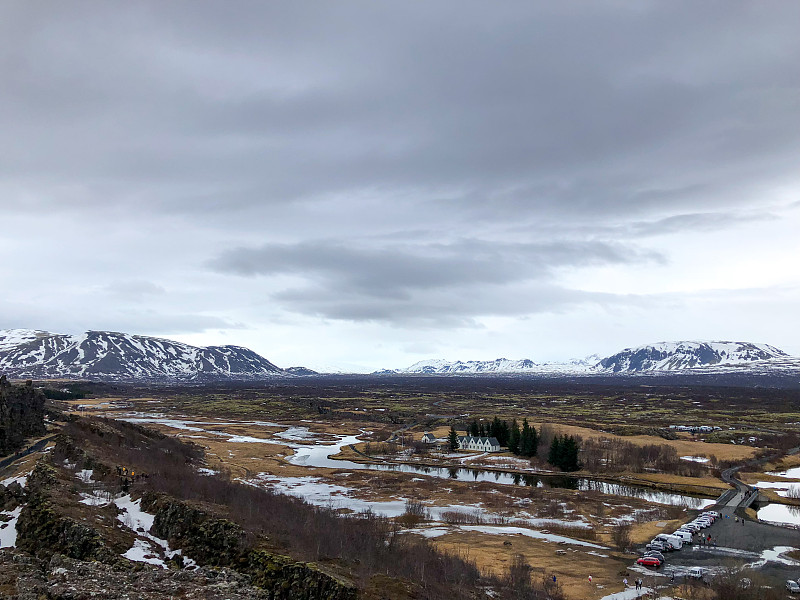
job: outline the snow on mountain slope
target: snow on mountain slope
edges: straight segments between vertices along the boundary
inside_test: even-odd
[[[527,359],[519,360],[498,359],[493,361],[467,361],[423,360],[403,370],[375,372],[379,374],[390,374],[472,375],[479,374],[581,375],[625,375],[690,372],[780,372],[795,373],[800,371],[800,359],[790,356],[781,350],[770,345],[745,342],[707,342],[685,341],[681,342],[667,342],[627,349],[601,360],[597,355],[561,363],[537,363]]]
[[[536,363],[528,359],[512,360],[501,358],[490,361],[459,361],[451,362],[436,359],[420,361],[405,369],[398,370],[397,373],[440,374],[514,374],[527,373],[531,374],[562,373],[579,373],[590,372],[600,358],[594,355],[583,359],[576,359],[563,363],[550,362]]]
[[[604,371],[616,373],[629,373],[653,371],[675,371],[716,366],[730,366],[751,364],[757,362],[788,358],[787,354],[781,350],[766,344],[756,344],[748,342],[727,342],[723,341],[707,342],[685,341],[681,342],[666,342],[635,348],[629,348],[600,361],[598,367]]]
[[[37,331],[16,329],[12,330],[0,330],[0,373],[19,378],[42,378],[59,377],[122,380],[161,380],[204,381],[220,379],[250,379],[286,375],[284,371],[251,350],[236,346],[215,346],[202,348],[164,339],[113,332],[93,331],[74,336]]]

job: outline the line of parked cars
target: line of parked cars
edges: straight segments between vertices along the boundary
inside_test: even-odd
[[[693,540],[693,535],[701,530],[706,528],[713,524],[715,520],[721,517],[721,513],[714,511],[706,511],[690,522],[682,526],[672,534],[658,534],[645,548],[645,554],[636,561],[640,565],[658,568],[665,562],[662,552],[680,550],[684,544],[691,544]]]

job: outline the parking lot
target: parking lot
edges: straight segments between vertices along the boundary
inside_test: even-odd
[[[632,569],[654,584],[659,581],[681,583],[686,580],[690,568],[701,567],[710,576],[734,569],[752,570],[767,579],[772,587],[783,589],[787,579],[800,580],[800,561],[785,556],[788,551],[800,548],[800,530],[791,529],[737,518],[732,507],[716,508],[723,514],[710,526],[698,532],[704,537],[711,536],[711,544],[697,544],[698,535],[694,536],[695,543],[683,546],[681,550],[664,553],[666,563],[657,569],[635,565]],[[642,546],[640,555],[646,550]]]

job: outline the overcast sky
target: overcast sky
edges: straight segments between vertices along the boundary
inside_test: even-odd
[[[280,366],[367,370],[408,365],[424,358],[561,360],[664,340],[717,339],[766,342],[800,355],[800,3],[792,0],[519,2],[262,2],[41,2],[5,0],[0,7],[0,328],[33,328],[65,333],[97,329],[163,336],[196,344],[236,344],[251,347]]]

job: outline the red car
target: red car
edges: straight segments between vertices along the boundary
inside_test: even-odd
[[[656,557],[652,556],[646,556],[638,559],[637,564],[650,567],[660,567],[663,562]]]

